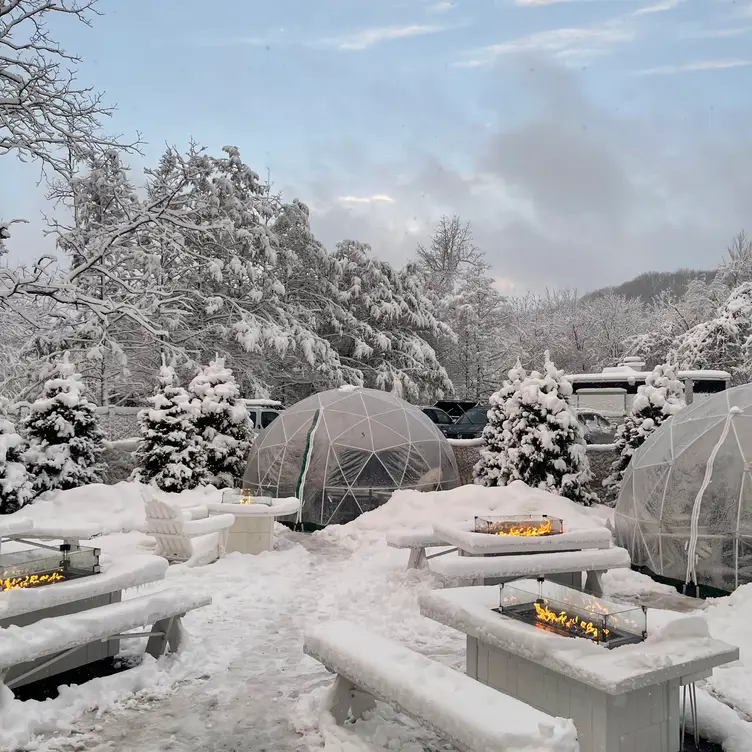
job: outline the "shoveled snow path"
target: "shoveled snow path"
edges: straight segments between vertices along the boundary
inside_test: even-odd
[[[87,713],[73,724],[72,735],[45,739],[39,749],[118,750],[122,752],[198,752],[206,749],[218,752],[282,752],[317,749],[340,750],[336,730],[322,738],[317,729],[314,689],[328,687],[332,677],[316,662],[302,654],[302,634],[306,621],[345,618],[359,622],[459,668],[465,645],[461,636],[418,615],[415,591],[431,587],[431,575],[406,573],[399,552],[384,550],[363,557],[319,542],[316,537],[287,533],[280,543],[284,550],[257,557],[231,556],[209,567],[173,573],[214,594],[213,606],[186,617],[185,624],[191,638],[180,658],[165,670],[180,682],[175,687],[151,685],[104,714]],[[394,750],[452,749],[426,731],[386,711],[390,724],[362,723],[360,738],[400,739]],[[119,682],[128,672],[97,683]],[[153,663],[134,671],[154,672]],[[395,553],[401,566],[395,568]]]

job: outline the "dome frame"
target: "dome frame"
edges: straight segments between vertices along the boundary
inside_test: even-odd
[[[727,593],[752,580],[752,383],[715,394],[686,408],[662,425],[635,453],[626,471],[614,516],[616,543],[628,549],[634,567],[687,590],[692,587],[707,594]]]
[[[331,524],[343,524],[385,503],[395,490],[408,488],[422,491],[447,490],[461,485],[458,468],[451,446],[435,424],[418,408],[387,392],[357,387],[346,387],[314,394],[284,411],[258,436],[251,450],[242,485],[253,492],[280,497],[300,495],[303,501],[297,521],[308,527],[321,528]]]

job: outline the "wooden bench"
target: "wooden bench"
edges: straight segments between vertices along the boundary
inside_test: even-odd
[[[475,557],[459,556],[441,559],[431,563],[430,569],[443,577],[462,580],[471,580],[472,584],[487,585],[497,584],[523,577],[532,577],[544,575],[555,575],[550,579],[559,582],[562,574],[567,581],[562,583],[582,589],[582,572],[587,574],[585,589],[597,595],[602,594],[601,577],[602,573],[611,569],[629,568],[631,564],[629,553],[623,548],[613,547],[609,549],[592,549],[588,550],[501,556]]]
[[[376,698],[411,717],[443,737],[464,752],[575,752],[579,749],[575,729],[571,720],[552,717],[412,650],[347,622],[327,622],[306,634],[303,650],[337,676],[331,695],[330,711],[339,725],[351,715],[355,718],[374,707]]]
[[[407,570],[425,568],[428,560],[440,556],[458,551],[456,547],[452,547],[439,537],[430,529],[424,530],[395,530],[386,533],[386,542],[389,547],[400,549],[409,549],[410,553]],[[426,548],[442,547],[446,549],[430,555],[426,555]]]
[[[209,512],[206,506],[190,509],[182,509],[153,498],[148,498],[145,503],[146,513],[147,533],[156,539],[156,554],[172,562],[187,562],[194,565],[209,564],[224,555],[228,534],[235,521],[234,514],[220,514],[208,516]]]
[[[148,638],[146,652],[156,658],[160,656],[168,649],[172,652],[179,650],[181,634],[181,618],[186,612],[211,604],[211,597],[183,590],[172,589],[149,594],[144,596],[62,616],[49,617],[23,627],[13,626],[0,630],[0,682],[11,688],[29,681],[36,674],[43,672],[56,662],[64,660],[75,651],[85,650],[87,645],[114,639]],[[148,625],[153,625],[151,631],[138,633],[123,633]]]

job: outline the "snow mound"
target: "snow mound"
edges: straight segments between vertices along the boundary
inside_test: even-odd
[[[546,514],[564,519],[567,531],[580,530],[602,527],[595,508],[586,508],[565,498],[540,489],[532,489],[519,480],[507,486],[489,487],[466,485],[453,490],[430,492],[421,492],[413,490],[401,490],[394,493],[388,502],[344,525],[331,526],[315,534],[328,541],[354,549],[382,539],[387,531],[399,528],[417,530],[430,529],[434,522],[463,522],[475,516],[492,515],[496,516]]]
[[[62,525],[70,527],[73,521],[96,526],[104,535],[145,530],[145,506],[141,492],[142,484],[134,482],[122,482],[115,485],[92,484],[64,491],[48,492],[6,519],[29,518],[46,528]],[[221,492],[211,485],[178,493],[166,493],[150,486],[150,491],[157,497],[177,506],[186,507],[221,501]]]

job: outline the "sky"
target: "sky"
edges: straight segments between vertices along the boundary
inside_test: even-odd
[[[485,252],[499,290],[513,292],[568,286],[584,291],[624,281],[644,271],[716,267],[733,235],[750,225],[752,186],[752,0],[255,0],[100,0],[92,28],[65,22],[54,29],[63,46],[81,56],[78,80],[101,91],[117,109],[106,128],[130,138],[138,131],[144,140],[143,156],[130,159],[134,183],[168,144],[184,149],[192,138],[216,154],[224,145],[238,146],[245,161],[289,200],[298,197],[310,206],[313,231],[330,248],[346,238],[370,243],[374,254],[400,266],[414,256],[416,244],[426,241],[442,212],[471,222],[476,242]],[[42,236],[42,213],[49,211],[36,168],[5,157],[0,162],[0,210],[5,218],[24,217],[30,222],[14,230],[11,260],[28,260],[50,245]]]

